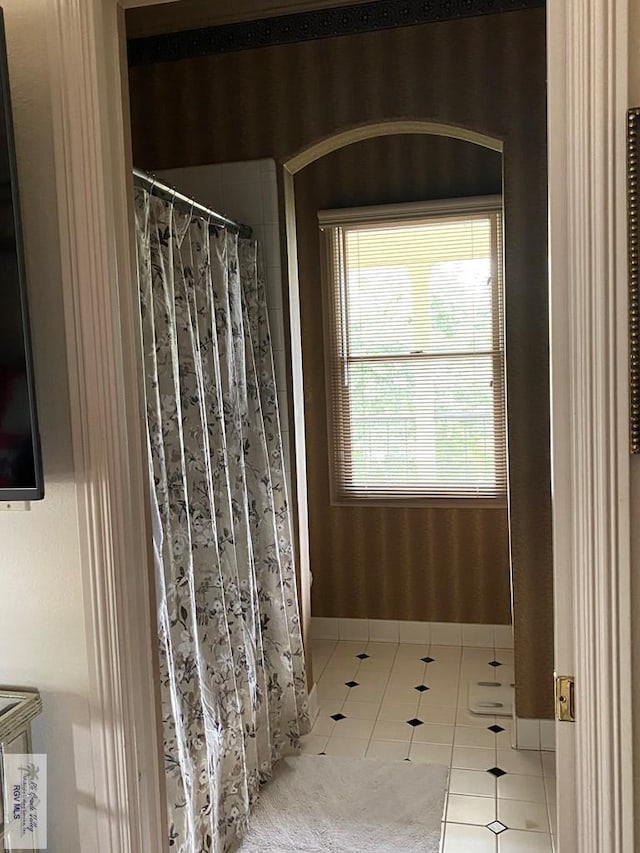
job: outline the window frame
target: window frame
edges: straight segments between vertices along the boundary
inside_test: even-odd
[[[502,288],[501,294],[502,312],[495,310],[495,290],[492,299],[493,324],[502,322],[502,348],[498,356],[502,362],[493,374],[500,386],[494,394],[494,409],[501,394],[504,402],[504,429],[505,478],[504,491],[496,496],[478,495],[451,496],[434,494],[398,496],[391,493],[355,494],[345,488],[344,462],[340,463],[340,445],[338,434],[347,435],[349,418],[345,416],[345,404],[335,399],[332,378],[340,347],[336,332],[333,269],[333,238],[328,235],[333,228],[360,225],[367,227],[394,225],[436,217],[484,213],[500,213],[504,233],[503,195],[490,195],[411,203],[324,210],[318,211],[319,236],[320,240],[325,389],[328,450],[329,495],[331,506],[342,506],[487,508],[504,509],[508,504],[508,444],[506,390],[506,353],[504,307],[504,234],[497,234],[497,248],[502,261],[502,275],[495,276],[495,288]],[[501,336],[498,327],[494,332],[494,339]]]

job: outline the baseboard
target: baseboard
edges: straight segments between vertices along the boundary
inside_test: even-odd
[[[511,625],[495,625],[387,620],[312,617],[312,639],[359,641],[463,646],[482,648],[513,648],[513,630]]]
[[[513,747],[522,750],[534,750],[555,751],[555,721],[548,719],[522,719],[514,716],[514,724],[512,729],[513,737]]]

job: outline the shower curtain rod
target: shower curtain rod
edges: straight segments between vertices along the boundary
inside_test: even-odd
[[[134,178],[137,182],[144,185],[150,192],[163,197],[169,201],[178,202],[185,212],[196,212],[201,214],[213,224],[222,226],[244,238],[252,237],[252,227],[237,222],[206,207],[140,169],[134,168],[133,172]]]

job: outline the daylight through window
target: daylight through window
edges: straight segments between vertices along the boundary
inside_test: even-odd
[[[324,272],[332,490],[334,501],[440,498],[504,498],[506,490],[503,317],[502,232],[501,200],[493,197],[427,205],[323,212],[319,215],[326,260]]]

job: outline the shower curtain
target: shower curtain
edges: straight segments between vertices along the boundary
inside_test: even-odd
[[[279,757],[299,746],[299,737],[309,729],[305,672],[280,427],[264,289],[255,241],[241,239],[225,229],[178,211],[173,205],[138,188],[135,195],[138,275],[140,295],[159,630],[162,712],[168,800],[170,849],[185,853],[225,853],[243,833],[258,789]]]

